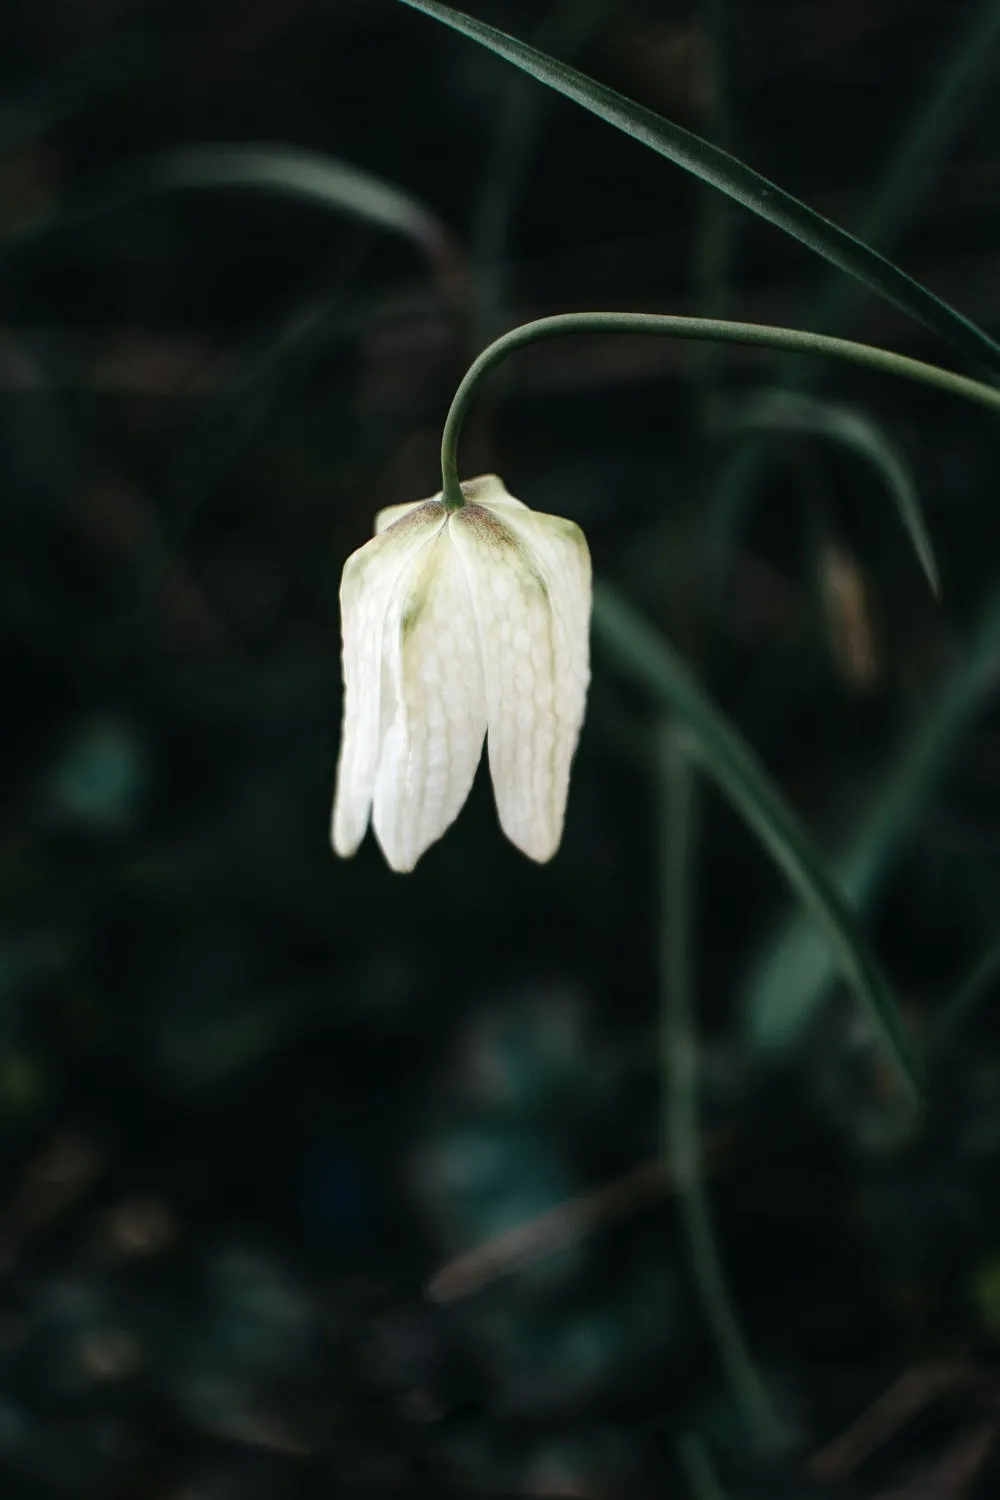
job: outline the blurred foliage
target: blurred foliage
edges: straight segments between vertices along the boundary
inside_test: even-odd
[[[1000,1036],[993,1006],[1000,888],[1000,762],[995,715],[999,432],[990,414],[867,375],[630,338],[555,342],[516,359],[473,412],[463,445],[466,473],[497,469],[515,495],[585,526],[599,572],[670,641],[751,744],[814,836],[931,1052],[928,1108],[918,1129],[903,1115],[869,1027],[751,835],[707,788],[688,865],[693,1147],[723,1293],[786,1442],[762,1447],[740,1414],[663,1138],[663,1064],[682,1024],[662,1022],[663,859],[656,752],[662,712],[599,651],[561,853],[538,870],[502,840],[482,776],[462,817],[411,877],[392,877],[370,841],[345,865],[326,843],[339,719],[338,572],[379,508],[434,492],[442,416],[482,331],[573,308],[623,307],[793,323],[831,294],[820,262],[680,172],[430,21],[388,0],[10,0],[0,11],[0,636],[6,712],[0,870],[0,1495],[9,1500],[312,1500],[333,1495],[986,1498],[1000,1481],[996,1364],[1000,1325]],[[912,274],[991,331],[1000,326],[998,6],[902,0],[592,0],[468,0],[477,16],[541,45],[744,160],[847,228],[864,227]],[[850,334],[937,361],[950,357],[927,332],[867,298],[850,303]],[[315,165],[323,194],[205,178],[251,150],[269,167]],[[905,509],[918,493],[943,579],[935,601],[886,495]]]

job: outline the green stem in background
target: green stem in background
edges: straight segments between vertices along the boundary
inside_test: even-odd
[[[978,100],[997,63],[996,47],[1000,33],[1000,0],[984,0],[958,38],[925,97],[921,98],[869,196],[856,231],[859,239],[883,251],[893,244],[958,126]],[[759,436],[743,443],[720,468],[716,500],[708,521],[710,566],[717,588],[727,576],[734,540],[752,492],[763,474],[772,445],[767,437]],[[801,314],[804,327],[835,332],[845,328],[862,297],[862,283],[831,271]],[[820,368],[814,367],[795,376],[795,393],[803,397],[820,384]],[[777,360],[772,382],[789,385],[793,377],[791,360]]]
[[[840,893],[856,908],[870,907],[925,807],[958,742],[995,689],[1000,658],[1000,591],[996,591],[987,603],[959,661],[941,685],[934,699],[921,712],[875,785],[870,803],[833,861],[833,878]],[[782,926],[743,980],[741,1006],[754,1050],[774,1057],[788,1051],[802,1035],[807,1022],[825,997],[835,974],[826,942],[802,913],[796,911]]]
[[[954,345],[986,369],[1000,373],[1000,345],[974,323],[903,272],[889,260],[723,150],[552,57],[437,0],[401,0],[406,5],[433,18],[493,52],[650,149],[678,165],[782,230]]]
[[[997,65],[997,45],[1000,40],[1000,0],[985,0],[972,12],[935,77],[926,97],[921,98],[869,197],[857,227],[858,237],[884,251],[891,245],[924,189],[945,149],[978,100]],[[859,283],[830,274],[805,320],[810,327],[842,327],[859,301]]]
[[[698,761],[783,872],[802,903],[823,928],[825,958],[833,951],[842,973],[855,992],[907,1097],[919,1104],[918,1063],[894,998],[854,915],[831,878],[797,816],[743,737],[713,702],[667,640],[651,626],[609,585],[598,581],[594,590],[593,624],[595,636],[622,673],[653,698],[682,719]]]
[[[866,411],[826,399],[819,399],[796,390],[779,388],[752,391],[717,403],[714,433],[727,438],[776,434],[785,438],[798,435],[833,443],[868,466],[885,489],[911,539],[919,561],[935,595],[941,594],[941,581],[914,476],[904,453]]]
[[[16,226],[0,236],[0,257],[29,249],[38,238],[108,215],[135,209],[163,195],[183,191],[246,191],[270,193],[341,213],[406,238],[421,250],[435,275],[445,300],[457,309],[466,308],[469,292],[469,270],[450,231],[420,202],[392,184],[352,164],[324,154],[278,144],[263,143],[248,145],[198,145],[153,157],[111,175],[101,189],[69,198],[53,213]]]
[[[707,1322],[735,1402],[753,1436],[763,1449],[781,1448],[785,1443],[784,1428],[750,1356],[726,1283],[711,1224],[700,1161],[697,1090],[698,1042],[692,1001],[694,904],[693,897],[693,856],[697,822],[695,773],[678,730],[664,723],[658,735],[657,775],[660,807],[658,848],[661,852],[660,907],[661,1065],[666,1097],[665,1146],[676,1191],[692,1271]]]
[[[880,348],[801,330],[716,319],[609,311],[571,313],[544,318],[513,328],[482,351],[465,374],[455,394],[445,422],[441,450],[443,503],[455,509],[464,503],[458,472],[457,451],[461,430],[479,384],[488,372],[516,351],[553,336],[613,333],[715,341],[774,348],[804,354],[824,354],[867,369],[908,378],[964,398],[1000,412],[1000,389],[938,367]]]

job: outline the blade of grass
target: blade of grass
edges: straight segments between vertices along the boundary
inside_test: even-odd
[[[346,213],[411,239],[421,248],[438,274],[441,292],[453,310],[464,312],[468,288],[468,270],[450,235],[426,208],[396,187],[341,161],[288,147],[242,147],[197,147],[167,155],[148,163],[142,175],[148,191],[239,188],[277,192],[310,201],[323,208]],[[240,451],[261,421],[305,380],[318,361],[345,339],[360,334],[380,308],[374,300],[349,301],[345,292],[335,291],[291,315],[280,327],[257,341],[233,386],[208,408],[173,466],[168,488],[182,501],[185,523],[189,523],[200,500]]]
[[[464,314],[468,291],[468,270],[448,231],[419,201],[371,174],[326,155],[278,146],[198,146],[156,157],[116,177],[112,185],[60,215],[13,235],[14,246],[36,235],[102,214],[129,210],[161,194],[187,190],[268,192],[311,203],[323,210],[344,213],[409,239],[420,249],[435,272],[441,296],[452,312]],[[378,307],[373,300],[349,302],[345,292],[335,291],[293,314],[256,344],[232,385],[211,402],[182,446],[166,480],[175,541],[191,525],[201,503],[268,414],[305,381],[317,362],[345,339],[358,335],[370,322]],[[136,568],[136,598],[143,598],[160,559],[151,555]]]
[[[451,263],[457,252],[446,229],[424,205],[394,185],[351,164],[323,154],[269,144],[228,146],[200,146],[170,153],[150,163],[147,176],[151,189],[205,189],[242,188],[271,191],[316,203],[319,207],[341,211],[407,238],[422,247],[431,263]]]
[[[826,870],[798,818],[745,741],[712,702],[664,638],[648,625],[614,589],[602,582],[595,587],[593,620],[596,638],[617,665],[628,677],[680,715],[691,734],[698,760],[787,877],[794,890],[820,923],[845,975],[865,1009],[891,1063],[908,1094],[919,1097],[918,1072],[910,1042],[887,983],[849,906]]]
[[[997,64],[996,48],[1000,34],[1000,0],[985,0],[971,15],[925,97],[921,97],[878,179],[870,191],[856,231],[859,238],[883,251],[898,237],[936,165],[961,124],[978,101]],[[745,513],[749,495],[761,476],[771,444],[763,436],[742,446],[719,471],[716,502],[707,514],[706,551],[717,588],[727,576],[734,538]],[[801,316],[802,326],[834,333],[842,331],[859,302],[860,283],[831,271]],[[775,362],[775,382],[794,383],[798,393],[807,393],[821,384],[825,373],[817,367],[805,372],[794,370],[789,360],[780,356]]]
[[[462,303],[467,293],[467,270],[450,232],[424,205],[394,185],[348,163],[320,153],[266,143],[234,146],[199,145],[153,158],[115,174],[103,187],[70,201],[52,215],[15,228],[0,241],[0,252],[21,250],[37,238],[104,215],[132,209],[167,192],[241,190],[272,193],[344,213],[410,240],[421,249],[452,301]]]
[[[834,882],[840,896],[862,912],[873,901],[908,835],[922,814],[937,780],[987,696],[995,690],[1000,661],[1000,591],[987,605],[963,661],[944,681],[931,708],[922,715],[882,777],[865,814],[834,865]],[[792,1049],[835,978],[827,945],[810,922],[794,911],[748,973],[740,1000],[748,1036],[757,1051],[777,1056]]]
[[[694,854],[697,832],[695,773],[677,728],[665,722],[658,735],[657,777],[662,904],[659,921],[661,962],[661,1062],[665,1092],[665,1148],[676,1189],[691,1269],[702,1307],[735,1403],[752,1438],[764,1449],[780,1449],[786,1441],[782,1422],[755,1367],[728,1290],[713,1231],[701,1165],[697,1094],[698,1042],[693,1003]]]
[[[931,540],[913,476],[905,457],[875,420],[860,409],[796,392],[777,389],[754,393],[722,409],[719,427],[728,435],[768,432],[783,434],[797,434],[828,440],[848,450],[870,465],[884,485],[933,591],[940,594],[940,577]]]
[[[944,63],[936,73],[927,95],[920,99],[869,196],[856,230],[859,238],[883,251],[894,242],[920,198],[946,149],[978,102],[998,65],[997,48],[1000,41],[1000,0],[987,0],[970,13]],[[806,318],[808,326],[832,331],[843,326],[858,303],[857,285],[831,273]]]
[[[1000,374],[1000,347],[987,333],[900,270],[896,265],[756,172],[735,157],[545,53],[435,0],[400,0],[404,4],[431,17],[490,50],[657,153],[676,163],[798,240],[958,348],[971,359]]]

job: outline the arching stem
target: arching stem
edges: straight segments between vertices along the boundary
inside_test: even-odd
[[[582,312],[546,317],[514,328],[490,344],[470,366],[455,393],[443,430],[441,456],[444,505],[454,509],[465,503],[459,478],[457,450],[463,423],[480,382],[494,367],[514,352],[550,337],[600,333],[657,336],[761,346],[797,353],[828,356],[871,370],[910,379],[978,403],[1000,413],[1000,389],[933,365],[880,348],[802,330],[707,318],[621,312]]]

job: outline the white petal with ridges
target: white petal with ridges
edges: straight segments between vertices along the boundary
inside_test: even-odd
[[[332,820],[332,842],[337,854],[347,857],[355,852],[366,832],[374,794],[380,747],[383,736],[381,674],[385,623],[391,600],[412,561],[444,526],[446,514],[440,506],[432,506],[389,535],[375,537],[349,557],[343,571],[340,593],[342,624],[344,696],[343,725]]]
[[[461,483],[461,490],[467,503],[490,507],[509,507],[521,511],[529,511],[529,507],[511,495],[498,475],[494,474],[484,474]]]
[[[568,520],[537,514],[512,499],[492,475],[492,493],[482,502],[473,502],[451,516],[449,526],[463,557],[475,603],[484,667],[489,718],[489,760],[498,814],[504,833],[528,856],[542,863],[553,856],[561,839],[570,769],[583,718],[589,677],[589,628],[591,605],[591,575],[589,553],[581,530]]]
[[[383,700],[394,707],[393,718],[384,731],[375,786],[373,827],[388,862],[395,871],[410,871],[423,853],[453,822],[469,794],[481,752],[488,717],[479,637],[466,573],[454,544],[452,515],[431,547],[421,554],[392,598],[386,620],[381,664]]]

